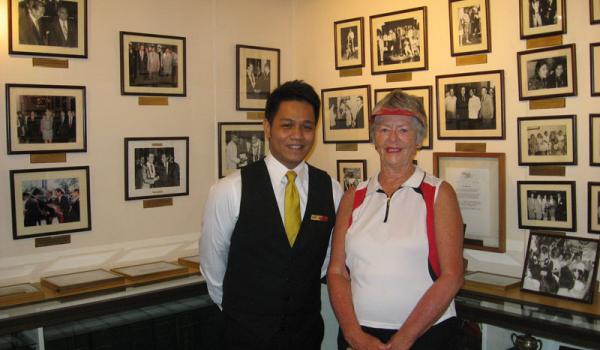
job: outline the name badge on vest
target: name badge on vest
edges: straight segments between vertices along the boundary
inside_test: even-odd
[[[314,214],[310,216],[311,221],[327,222],[329,221],[329,217],[328,216],[320,215],[316,215]]]

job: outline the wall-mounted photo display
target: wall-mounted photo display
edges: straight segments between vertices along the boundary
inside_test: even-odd
[[[336,69],[358,68],[365,66],[364,49],[364,21],[363,17],[358,17],[334,22],[334,33],[335,65]]]
[[[89,167],[85,166],[75,167],[11,170],[10,177],[13,239],[20,239],[91,230],[90,190],[89,181]]]
[[[489,0],[451,0],[449,4],[450,28],[451,54],[453,56],[467,55],[491,52],[491,40]]]
[[[517,181],[518,214],[519,228],[530,229],[569,231],[576,231],[576,206],[575,181]]]
[[[589,131],[589,148],[590,166],[600,166],[600,114],[590,114]]]
[[[521,285],[521,290],[535,293],[592,304],[596,286],[596,279],[598,263],[599,241],[593,239],[531,232],[529,239],[523,269]]]
[[[439,139],[505,139],[504,70],[497,70],[471,73],[436,76],[437,106],[437,131]]]
[[[219,178],[224,177],[232,173],[237,170],[262,159],[268,154],[269,148],[269,143],[264,134],[263,123],[257,122],[219,122],[218,128]]]
[[[370,91],[370,85],[355,86],[323,89],[321,93],[322,111],[323,143],[368,143],[370,139],[368,122],[371,108]]]
[[[236,110],[255,111],[265,110],[265,105],[269,94],[280,85],[280,50],[276,48],[270,48],[237,44],[236,47]]]
[[[591,93],[592,96],[600,96],[600,42],[590,44],[590,71]]]
[[[400,89],[406,93],[418,98],[422,103],[427,116],[427,132],[424,138],[420,149],[433,149],[433,126],[432,117],[433,113],[432,90],[432,86],[417,86],[415,87],[402,87],[397,89]],[[387,94],[395,90],[397,88],[388,88],[384,89],[375,89],[374,92],[375,104],[382,100]]]
[[[337,160],[337,178],[339,183],[343,185],[344,191],[352,187],[356,187],[361,182],[367,180],[367,161],[363,159],[364,160]]]
[[[565,0],[519,0],[520,5],[519,9],[520,17],[520,35],[521,39],[528,39],[537,37],[562,34],[566,33],[567,27],[566,18],[566,4]]]
[[[589,0],[590,14],[590,24],[600,24],[600,0]]]
[[[144,137],[142,138],[124,138],[125,152],[125,200],[132,200],[189,195],[189,137]]]
[[[86,127],[86,88],[82,86],[6,84],[7,128],[7,154],[25,154],[59,152],[85,152],[87,148]]]
[[[521,117],[517,118],[518,124],[518,146],[519,154],[518,159],[519,165],[577,165],[577,149],[576,116],[571,115],[569,116]]]
[[[427,28],[427,7],[421,7],[371,16],[370,17],[371,67],[372,74],[383,74],[407,71],[424,70],[428,69]]]
[[[588,232],[592,233],[596,233],[600,234],[600,182],[588,182]]]
[[[174,96],[186,96],[186,37],[181,37],[142,33],[126,32],[121,31],[120,36],[121,80],[121,95]]]
[[[576,96],[577,92],[576,49],[574,44],[517,52],[519,83],[519,99],[524,100],[543,99],[553,97]]]
[[[87,32],[87,0],[44,1],[40,0],[8,0],[9,38],[9,54],[15,54],[43,56],[86,58],[88,53]]]

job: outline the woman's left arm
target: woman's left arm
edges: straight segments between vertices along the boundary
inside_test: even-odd
[[[464,282],[463,259],[463,224],[456,195],[452,187],[444,181],[440,186],[437,198],[434,207],[434,221],[436,244],[441,272],[437,279],[421,298],[405,322],[392,338],[388,344],[392,345],[391,349],[396,350],[407,349],[436,322],[445,311]]]

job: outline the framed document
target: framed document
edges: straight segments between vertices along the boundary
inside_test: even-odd
[[[124,278],[120,275],[101,269],[97,269],[87,271],[51,276],[41,278],[41,285],[54,291],[60,293],[65,293],[76,292],[107,288],[118,286],[124,282]]]
[[[200,257],[199,255],[194,255],[196,256],[180,257],[178,260],[178,264],[184,266],[186,266],[192,268],[199,269]]]
[[[150,279],[159,279],[176,275],[187,273],[187,267],[162,261],[160,262],[156,262],[111,269],[111,271],[124,276],[129,280],[134,281]]]
[[[572,115],[570,116],[556,116],[530,117],[526,118],[522,117],[517,118],[518,124],[518,143],[519,155],[518,157],[519,165],[573,165],[577,164],[576,129],[576,116]]]
[[[466,55],[491,52],[491,45],[489,0],[450,0],[449,4],[450,26],[451,54],[454,56]]]
[[[518,209],[519,228],[548,230],[571,231],[576,232],[576,204],[575,181],[517,181]]]
[[[335,65],[336,69],[343,69],[365,67],[364,50],[364,22],[363,17],[358,17],[334,22]]]
[[[505,290],[509,289],[513,287],[519,286],[521,279],[519,278],[503,275],[491,273],[478,271],[469,273],[464,276],[465,282],[472,285],[498,289]]]
[[[505,153],[485,153],[455,152],[451,153],[433,152],[433,159],[434,174],[452,185],[456,192],[464,224],[466,225],[464,247],[470,249],[504,253],[505,247]]]

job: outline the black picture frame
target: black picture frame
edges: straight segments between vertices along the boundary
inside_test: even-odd
[[[600,24],[600,1],[598,0],[589,0],[590,21],[590,24],[594,25],[595,24]]]
[[[355,86],[351,86],[323,89],[321,90],[322,114],[323,143],[366,143],[370,142],[369,121],[371,110],[371,89],[370,85],[359,85]]]
[[[518,165],[577,165],[577,117],[574,115],[565,115],[563,116],[523,117],[517,118],[518,128]]]
[[[600,182],[588,182],[588,232],[591,233],[600,234]]]
[[[531,0],[519,0],[520,39],[528,39],[547,36],[563,34],[567,33],[567,25],[566,0],[555,0],[550,10],[545,8],[545,4],[542,0],[538,0],[537,10],[538,17],[534,14],[537,12],[533,10],[534,6]]]
[[[218,174],[219,178],[225,177],[235,171],[264,158],[269,152],[269,140],[265,137],[263,123],[259,122],[218,122]]]
[[[364,31],[364,17],[358,17],[349,19],[334,21],[334,44],[335,66],[336,70],[356,68],[360,68],[365,66],[365,61],[364,54],[365,50]]]
[[[600,166],[600,114],[590,114],[589,119],[589,160],[590,166]]]
[[[590,43],[590,78],[591,92],[591,96],[600,96],[600,42]]]
[[[577,232],[576,199],[576,183],[573,181],[517,181],[518,223],[519,228],[526,229],[565,231]],[[549,204],[551,200],[547,197],[551,197],[555,204]],[[554,212],[551,210],[554,206]]]
[[[449,7],[450,38],[451,48],[451,56],[458,56],[488,53],[492,51],[491,22],[489,0],[449,0]],[[464,8],[469,9],[472,14],[466,14],[469,18],[469,23],[476,21],[477,25],[467,24],[463,26],[464,22],[461,17],[465,14]],[[471,27],[475,28],[474,32],[465,36],[464,31],[471,31]]]
[[[361,181],[366,181],[368,177],[367,172],[367,161],[364,159],[355,160],[357,159],[345,159],[336,161],[337,177],[338,181],[343,187],[344,191],[348,189],[352,186],[356,187]]]
[[[280,49],[266,47],[236,44],[236,110],[245,111],[263,111],[268,97],[272,91],[280,85]],[[256,65],[261,64],[260,70]],[[276,64],[275,68],[271,67]],[[268,68],[266,72],[264,68]]]

